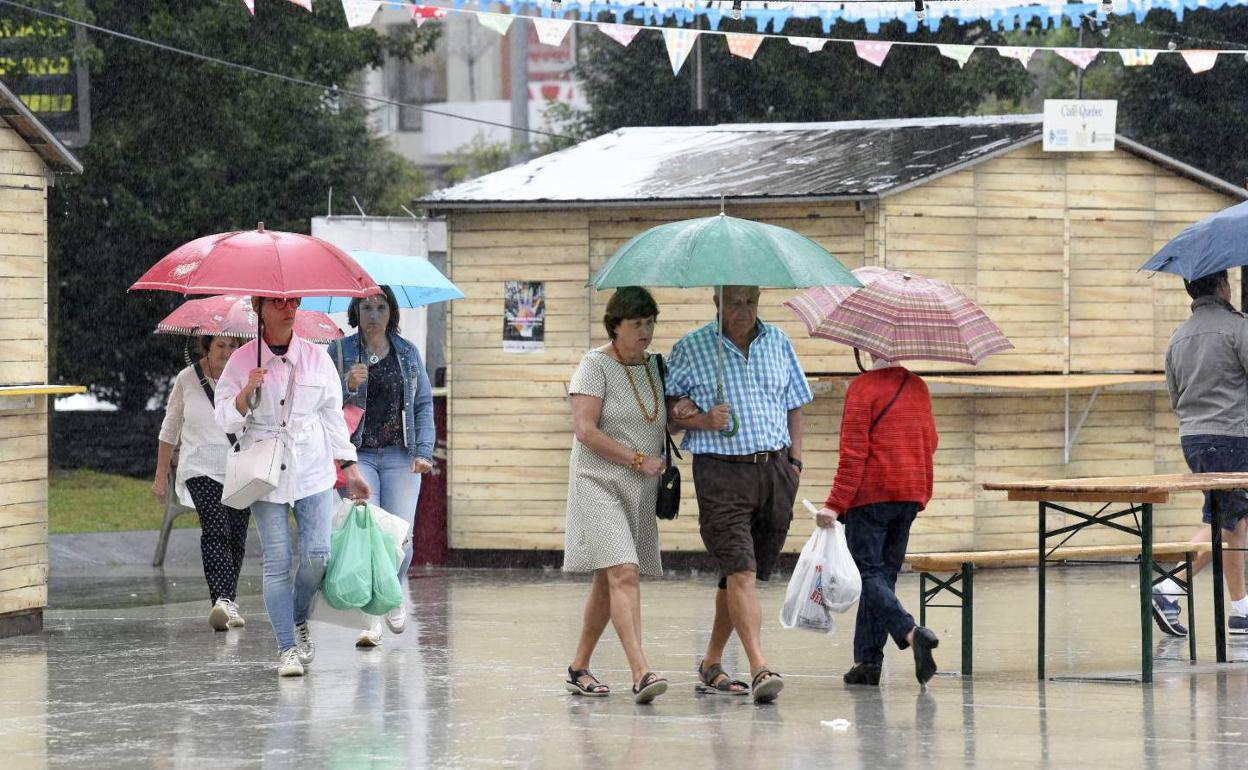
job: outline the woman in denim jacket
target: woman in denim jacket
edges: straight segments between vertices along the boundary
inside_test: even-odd
[[[382,294],[353,300],[348,310],[348,323],[360,332],[330,344],[328,352],[332,360],[344,362],[341,373],[344,404],[354,404],[364,410],[364,417],[350,438],[357,449],[359,468],[373,489],[369,502],[405,519],[413,528],[422,475],[431,470],[435,435],[431,387],[418,348],[398,334],[399,306],[391,287],[382,286]],[[370,628],[361,632],[356,647],[377,647],[382,641],[380,617]],[[384,616],[385,624],[396,634],[404,631],[407,609],[405,603]],[[412,560],[413,545],[410,537],[399,570],[400,583],[406,587],[406,576]]]

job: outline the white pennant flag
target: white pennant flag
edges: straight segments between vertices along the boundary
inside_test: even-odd
[[[855,41],[854,44],[857,55],[861,58],[873,64],[878,67],[882,65],[888,54],[892,46],[892,42]]]
[[[732,33],[727,33],[726,37],[729,50],[732,55],[752,60],[763,42],[764,37],[760,35]]]
[[[827,42],[827,39],[806,37],[791,37],[787,39],[791,45],[798,47],[804,48],[810,52],[815,53],[821,51]]]
[[[957,62],[960,68],[964,67],[975,50],[975,46],[971,45],[953,44],[938,44],[937,47],[940,54]]]
[[[509,28],[515,17],[508,15],[485,12],[476,12],[478,22],[483,26],[496,32],[501,35],[506,35]]]
[[[699,33],[697,30],[681,28],[664,28],[662,31],[674,76],[678,75],[680,70],[692,49]]]
[[[1214,50],[1185,50],[1180,53],[1194,75],[1208,71],[1214,67],[1217,61],[1218,51]]]
[[[353,28],[369,25],[381,5],[379,0],[341,0],[348,27]]]
[[[1026,68],[1036,49],[1031,47],[1007,46],[997,47],[998,54],[1008,58],[1013,58],[1019,61]]]
[[[254,0],[242,0],[250,13],[254,16],[255,10]]]
[[[310,12],[312,11],[312,0],[288,0],[291,2],[301,7]]]
[[[549,46],[560,46],[573,24],[572,20],[537,17],[533,17],[531,20],[535,28],[538,39],[543,44]]]
[[[1132,49],[1119,49],[1119,53],[1123,61],[1124,66],[1132,67],[1137,66],[1151,66],[1155,60],[1160,51],[1155,49],[1145,49],[1136,48]]]
[[[627,47],[637,35],[641,31],[641,27],[632,25],[608,23],[598,23],[597,26],[599,30],[623,46]]]
[[[1073,64],[1079,69],[1083,70],[1092,63],[1103,49],[1071,48],[1057,48],[1056,53],[1060,56]]]

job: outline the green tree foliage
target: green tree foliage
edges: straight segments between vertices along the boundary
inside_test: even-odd
[[[734,122],[793,122],[973,114],[986,97],[993,96],[1008,103],[1019,101],[1032,90],[1032,81],[1017,61],[977,53],[964,68],[930,48],[894,46],[883,66],[878,68],[858,57],[851,46],[835,43],[814,54],[780,40],[766,40],[752,61],[731,55],[723,36],[702,36],[704,110],[697,110],[694,99],[697,78],[692,54],[677,78],[672,75],[662,36],[643,32],[626,48],[602,34],[586,35],[576,69],[591,106],[573,132],[594,135],[626,125],[697,125]],[[885,26],[881,37],[933,43],[1003,43],[1003,38],[982,25],[959,26],[947,20],[935,34],[924,30],[908,36],[899,23]],[[789,21],[784,33],[796,36],[826,37],[818,21]],[[832,29],[832,37],[867,38],[863,25],[839,24]],[[753,23],[725,21],[720,28],[726,31],[755,31]]]
[[[308,232],[310,217],[323,213],[331,185],[341,196],[355,195],[370,213],[394,213],[422,189],[421,175],[369,131],[366,106],[349,97],[236,70],[92,32],[91,98],[93,133],[90,143],[77,151],[86,173],[59,178],[49,200],[50,246],[54,286],[50,314],[55,342],[54,360],[59,380],[89,384],[93,392],[127,410],[138,410],[161,391],[182,360],[181,340],[149,333],[184,298],[163,292],[125,293],[128,286],[161,257],[186,241],[211,233],[255,227],[261,219],[269,229]],[[90,17],[76,3],[42,2],[43,7],[67,8],[101,26],[202,54],[324,84],[351,89],[363,69],[382,65],[387,54],[410,57],[428,50],[436,34],[434,24],[392,38],[367,28],[348,30],[339,3],[319,2],[311,14],[284,0],[259,0],[254,18],[240,2],[98,0],[90,4]],[[27,15],[6,6],[0,14],[25,22]]]

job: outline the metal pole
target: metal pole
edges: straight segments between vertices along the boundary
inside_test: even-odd
[[[511,112],[511,161],[513,165],[525,162],[529,158],[528,140],[529,119],[528,68],[528,55],[530,24],[518,23],[511,25],[509,43],[511,88],[510,92]]]
[[[1045,596],[1047,526],[1046,521],[1046,503],[1042,501],[1039,504],[1038,583],[1038,641],[1037,650],[1038,654],[1037,671],[1038,680],[1044,681],[1045,676]]]
[[[1152,603],[1151,596],[1152,588],[1151,582],[1153,569],[1153,507],[1151,503],[1144,503],[1142,507],[1141,526],[1141,547],[1139,588],[1141,605],[1141,645],[1142,683],[1149,683],[1153,682]]]

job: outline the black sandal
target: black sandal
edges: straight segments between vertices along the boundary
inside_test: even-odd
[[[569,679],[565,681],[565,689],[574,694],[590,697],[604,697],[610,694],[609,686],[601,682],[587,669],[575,670],[570,667],[568,669]],[[580,680],[586,676],[593,681],[589,684],[582,684]]]
[[[784,685],[781,675],[763,666],[753,677],[751,688],[753,695],[753,702],[758,703],[769,703],[774,701],[778,696]]]
[[[640,704],[648,704],[658,696],[666,692],[668,685],[667,680],[652,672],[646,672],[637,685],[633,686],[634,702]]]
[[[704,670],[700,660],[697,671],[699,679],[698,691],[718,695],[730,695],[734,696],[745,695],[749,693],[749,687],[745,682],[732,679],[723,668],[721,664],[717,663]],[[718,684],[714,683],[719,679]]]

